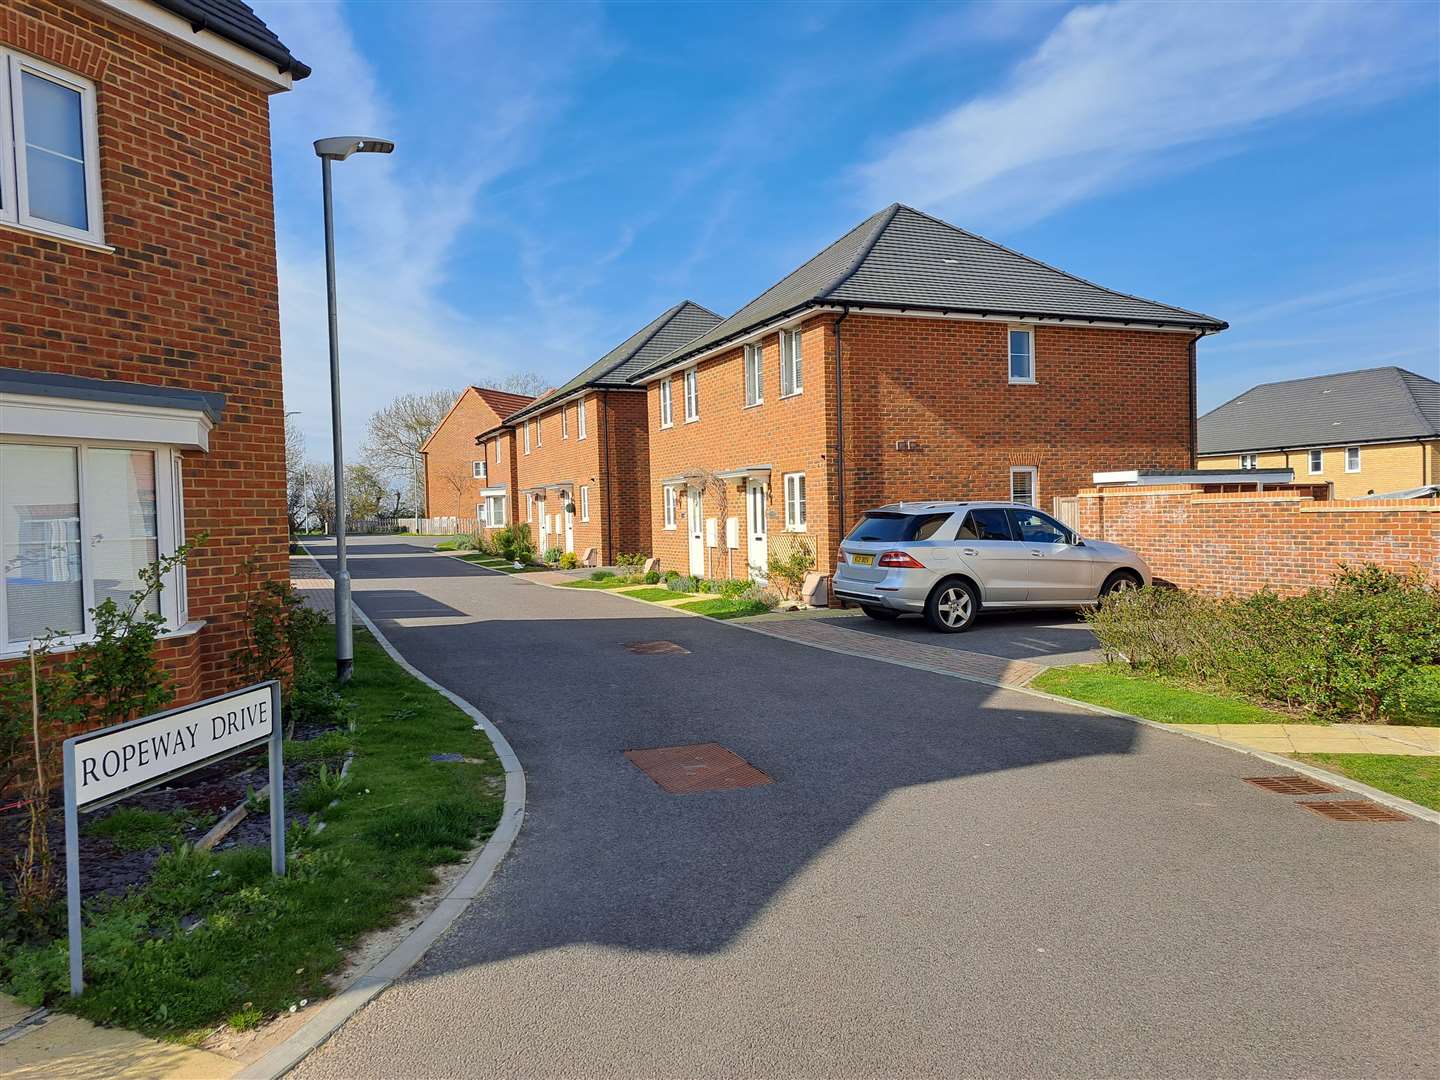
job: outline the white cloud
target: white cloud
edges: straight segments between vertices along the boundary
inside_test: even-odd
[[[398,144],[393,156],[357,155],[334,167],[344,426],[348,455],[359,446],[369,414],[398,393],[483,382],[557,358],[571,342],[549,340],[520,318],[482,321],[445,299],[451,263],[483,208],[486,186],[524,162],[550,119],[565,106],[564,82],[576,68],[564,47],[565,35],[546,41],[543,71],[535,57],[513,48],[500,27],[467,25],[467,66],[454,94],[411,116],[380,82],[375,66],[358,47],[340,4],[276,4],[261,6],[262,17],[315,72],[272,103],[282,330],[287,410],[297,410],[312,455],[327,458],[330,434],[327,324],[319,162],[309,144],[320,135],[355,134],[393,138]],[[415,38],[406,48],[436,55],[457,46],[454,38],[427,36],[424,24],[414,22]],[[524,79],[506,79],[521,64],[528,65]],[[472,10],[470,22],[487,14]]]
[[[1077,202],[1217,153],[1281,116],[1319,107],[1346,107],[1379,100],[1434,77],[1436,42],[1435,8],[1424,4],[1362,3],[1125,3],[1075,7],[1013,72],[1004,89],[976,98],[893,139],[875,159],[857,168],[854,177],[868,207],[900,199],[990,225],[1027,223]]]

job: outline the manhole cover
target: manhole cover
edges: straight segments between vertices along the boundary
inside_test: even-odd
[[[1297,804],[1325,817],[1340,821],[1358,821],[1391,822],[1405,821],[1407,816],[1372,802],[1361,800],[1328,800],[1330,801],[1301,802]]]
[[[1289,795],[1308,795],[1337,793],[1339,789],[1307,777],[1295,775],[1255,777],[1244,778],[1246,782],[1271,792]]]
[[[681,746],[625,751],[625,757],[644,772],[666,792],[679,794],[747,788],[771,784],[773,779],[716,742]]]
[[[689,654],[689,650],[673,642],[664,640],[625,643],[625,648],[634,654],[645,655]]]

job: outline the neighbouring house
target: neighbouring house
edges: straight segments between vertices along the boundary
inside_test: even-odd
[[[0,593],[0,662],[21,656],[31,640],[52,630],[77,643],[94,631],[92,608],[111,598],[124,603],[144,566],[204,533],[207,541],[167,582],[152,608],[165,618],[160,654],[181,704],[237,686],[235,651],[246,643],[246,602],[260,579],[288,579],[284,420],[270,145],[270,98],[310,73],[240,0],[127,0],[123,4],[28,0],[0,6],[0,522],[4,588]]]
[[[1140,468],[1182,468],[1192,465],[1196,341],[1228,325],[1212,317],[1102,288],[906,206],[893,205],[866,220],[724,321],[631,377],[648,389],[653,546],[664,567],[717,576],[765,576],[768,557],[808,545],[821,572],[828,573],[840,539],[866,509],[897,500],[948,498],[1011,498],[1045,506],[1090,484],[1093,472],[1120,464]]]
[[[1297,483],[1328,483],[1334,497],[1342,499],[1402,492],[1440,483],[1440,382],[1401,368],[1391,366],[1258,385],[1199,418],[1197,455],[1199,468],[1238,470],[1292,467]]]
[[[719,316],[690,300],[679,302],[562,385],[505,418],[516,442],[516,521],[528,523],[538,552],[555,549],[584,555],[594,548],[596,564],[612,564],[619,554],[648,553],[651,545],[649,465],[646,394],[627,377],[720,323]]]
[[[498,529],[508,524],[516,496],[513,434],[503,427],[503,418],[534,400],[529,396],[473,385],[464,390],[434,432],[421,444],[426,512],[429,518],[455,518],[454,528]]]

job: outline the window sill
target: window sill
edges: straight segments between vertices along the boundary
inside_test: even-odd
[[[674,427],[673,421],[667,423],[661,423],[659,426],[661,430],[670,429]]]
[[[797,397],[803,396],[803,386],[801,389],[793,391],[789,393],[782,393],[780,396],[780,400],[786,400]]]
[[[21,233],[27,235],[75,245],[99,253],[114,254],[116,249],[99,239],[77,237],[71,234],[6,220],[0,220],[0,229]]]
[[[758,408],[764,405],[763,398],[762,400],[747,404],[743,406],[742,411]]]
[[[1011,385],[1038,385],[1038,380],[1035,378],[1020,378],[1010,377],[1007,382]]]
[[[700,419],[698,416],[694,417],[686,418],[684,422],[685,424],[689,424],[698,423]]]
[[[797,527],[787,525],[784,529],[784,532],[788,534],[803,535],[807,533],[807,528],[803,526]]]
[[[157,635],[158,642],[189,637],[198,633],[206,624],[205,619],[192,619],[179,627]],[[50,651],[50,655],[59,655],[73,652],[77,647],[94,642],[92,637],[77,637],[54,645]],[[8,644],[0,648],[0,662],[26,657],[28,651],[27,647]]]

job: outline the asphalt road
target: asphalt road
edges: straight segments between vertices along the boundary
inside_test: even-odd
[[[1433,825],[1334,823],[1240,780],[1268,769],[1245,755],[1024,695],[805,647],[593,592],[549,589],[428,553],[422,540],[357,540],[351,565],[357,601],[413,663],[484,710],[508,736],[528,774],[526,827],[489,888],[409,976],[366,1007],[296,1071],[303,1077],[773,1077],[890,1076],[1099,1077],[1435,1077],[1440,943],[1440,848]],[[710,794],[668,795],[621,755],[628,749],[716,741],[774,777],[771,785]],[[687,655],[634,655],[624,643],[662,639],[683,645]]]

